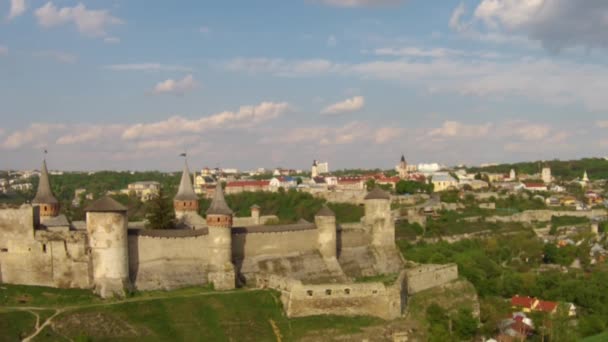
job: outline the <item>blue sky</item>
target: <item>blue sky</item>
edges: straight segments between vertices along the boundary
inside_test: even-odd
[[[601,0],[481,0],[470,1],[376,0],[211,1],[142,1],[0,0],[0,168],[35,168],[47,147],[49,162],[53,168],[75,170],[104,169],[179,169],[178,153],[187,150],[193,167],[216,166],[246,168],[279,166],[306,169],[314,158],[329,161],[332,168],[363,167],[392,167],[403,152],[409,162],[476,163],[607,155],[608,94],[608,2]]]

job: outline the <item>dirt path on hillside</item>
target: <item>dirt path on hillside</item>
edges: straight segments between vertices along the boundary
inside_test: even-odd
[[[105,307],[130,303],[150,301],[173,298],[187,298],[217,295],[231,294],[237,292],[261,291],[258,289],[241,289],[243,290],[238,290],[219,292],[206,292],[178,295],[164,295],[136,298],[129,298],[122,300],[104,303],[73,305],[62,307],[48,307],[26,306],[18,306],[0,307],[1,310],[12,311],[24,311],[30,313],[36,317],[35,331],[21,341],[25,342],[29,342],[48,326],[52,324],[53,319],[59,315],[66,312],[81,309],[97,307]],[[45,310],[50,311],[55,311],[53,315],[50,316],[40,325],[40,315],[36,312]]]

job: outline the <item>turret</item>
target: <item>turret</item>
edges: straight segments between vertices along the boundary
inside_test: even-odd
[[[318,167],[317,162],[315,159],[311,168],[311,178],[314,178],[318,176]]]
[[[117,296],[124,297],[127,290],[131,288],[129,277],[129,261],[127,227],[127,209],[122,205],[109,197],[103,197],[86,208],[86,224],[91,255],[94,291],[103,298],[107,298]]]
[[[39,179],[39,182],[36,195],[32,201],[32,204],[39,207],[40,213],[42,220],[46,217],[54,217],[58,215],[60,207],[59,202],[52,193],[46,162],[44,159],[43,162]]]
[[[182,215],[187,212],[198,212],[199,207],[198,198],[194,191],[187,162],[185,161],[180,183],[178,191],[175,197],[173,202],[175,211],[178,217]]]
[[[251,215],[253,221],[255,225],[259,225],[260,223],[260,208],[258,205],[254,204],[254,205],[250,207]]]
[[[317,242],[319,251],[324,258],[334,258],[337,256],[336,229],[336,220],[334,212],[330,210],[327,206],[324,206],[315,216],[315,222],[318,232]]]
[[[211,269],[209,273],[209,281],[214,284],[215,289],[222,290],[233,289],[235,286],[235,275],[234,266],[232,263],[232,237],[231,230],[232,226],[233,212],[228,206],[225,200],[221,183],[217,182],[216,188],[213,199],[206,213],[206,218],[209,234],[209,238],[210,244],[209,248]]]
[[[376,246],[394,246],[395,233],[395,229],[390,207],[390,194],[376,187],[366,195],[364,199],[365,211],[365,225],[371,228],[372,244]]]

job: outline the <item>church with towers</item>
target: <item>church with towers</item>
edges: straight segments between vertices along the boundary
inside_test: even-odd
[[[405,263],[395,244],[395,226],[390,207],[390,195],[378,188],[369,192],[365,199],[365,217],[358,223],[338,224],[333,212],[325,206],[316,214],[313,222],[302,220],[292,224],[264,225],[259,216],[264,208],[252,207],[250,218],[237,218],[227,203],[219,181],[211,203],[203,218],[199,210],[198,198],[194,191],[190,172],[185,161],[178,191],[173,201],[178,224],[176,229],[148,229],[127,220],[127,208],[109,197],[99,198],[86,208],[86,221],[69,222],[61,212],[59,202],[53,194],[46,161],[43,161],[37,192],[30,205],[0,208],[0,283],[91,289],[103,298],[123,296],[130,290],[169,290],[181,287],[212,285],[215,290],[229,290],[238,287],[273,288],[282,292],[281,299],[289,316],[301,316],[321,313],[350,314],[369,314],[385,318],[394,318],[402,313],[407,292],[415,290],[416,277],[427,276],[428,268],[415,273],[404,269]],[[353,279],[384,274],[400,274],[398,280],[392,286],[372,283],[358,284]],[[458,276],[453,265],[445,275],[446,281]]]

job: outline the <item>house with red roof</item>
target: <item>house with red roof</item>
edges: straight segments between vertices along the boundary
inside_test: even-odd
[[[527,296],[520,296],[516,295],[511,298],[511,305],[514,309],[518,309],[524,312],[529,313],[534,311],[538,312],[542,312],[552,314],[557,311],[558,303],[550,301],[543,301],[536,298],[531,297]]]

